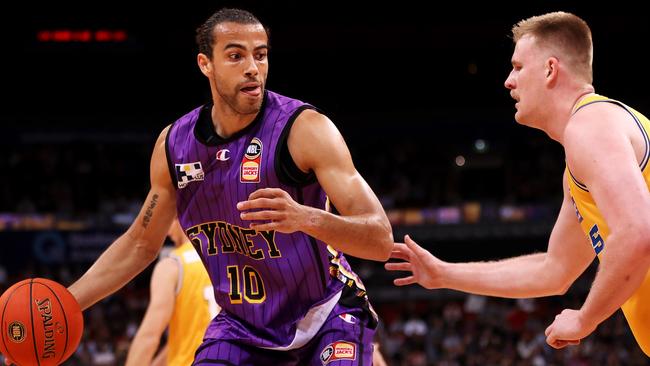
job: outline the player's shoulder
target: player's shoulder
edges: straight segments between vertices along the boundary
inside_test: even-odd
[[[161,141],[163,142],[165,141],[170,129],[171,128],[173,124],[169,124],[162,129],[158,136],[157,141]]]
[[[577,133],[576,129],[586,129],[595,130],[600,129],[604,132],[610,131],[617,128],[617,121],[626,120],[630,118],[630,112],[627,106],[620,102],[606,97],[599,96],[600,98],[595,99],[590,102],[582,104],[571,116],[567,128],[568,133]]]
[[[166,158],[166,151],[167,137],[172,124],[171,124],[162,129],[157,138],[156,142],[154,146],[153,155],[154,157],[159,158],[163,156],[165,156],[165,160]]]
[[[180,264],[178,259],[172,256],[168,256],[159,260],[154,267],[152,276],[156,278],[175,278],[178,273]]]
[[[301,111],[297,117],[292,127],[292,133],[294,129],[295,130],[316,130],[324,128],[333,127],[333,122],[324,114],[314,109],[307,108]]]

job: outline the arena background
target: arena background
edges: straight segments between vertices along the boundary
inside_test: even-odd
[[[271,30],[270,71],[267,88],[308,102],[322,109],[342,130],[358,168],[379,196],[392,221],[396,240],[407,233],[441,258],[449,261],[488,260],[543,250],[561,200],[562,149],[541,132],[517,125],[513,120],[514,105],[502,83],[508,74],[513,46],[509,36],[512,24],[523,18],[555,10],[572,11],[590,23],[595,43],[594,74],[596,91],[629,104],[646,115],[650,114],[650,72],[647,68],[647,41],[650,31],[646,13],[621,1],[594,6],[588,2],[423,3],[412,1],[387,2],[262,2],[242,1],[174,4],[99,2],[81,4],[27,3],[2,9],[2,98],[0,158],[0,292],[18,280],[39,275],[70,285],[133,219],[147,193],[149,159],[154,140],[162,128],[209,98],[208,84],[195,65],[194,29],[219,6],[237,6],[253,11]],[[418,287],[396,288],[381,264],[352,260],[384,322],[380,330],[383,351],[390,365],[647,365],[619,311],[578,347],[556,352],[545,345],[543,331],[560,309],[580,306],[594,276],[596,264],[562,297],[521,301],[471,296],[448,290],[426,291]],[[85,312],[86,331],[80,349],[66,365],[121,365],[147,303],[150,268],[121,291]]]

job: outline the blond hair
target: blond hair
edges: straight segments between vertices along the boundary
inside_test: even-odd
[[[572,71],[585,79],[588,83],[592,83],[593,79],[592,65],[593,59],[593,46],[590,28],[584,20],[573,14],[559,11],[531,17],[523,20],[514,25],[512,29],[513,39],[516,44],[524,35],[532,35],[539,46],[546,47],[560,54],[555,56],[562,60],[566,58]]]

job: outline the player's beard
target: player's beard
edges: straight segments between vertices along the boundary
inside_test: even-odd
[[[261,106],[264,98],[264,84],[261,87],[261,93],[259,98],[249,98],[244,95],[238,86],[232,93],[227,93],[223,90],[217,88],[217,91],[226,104],[234,111],[242,115],[256,114],[261,110]]]

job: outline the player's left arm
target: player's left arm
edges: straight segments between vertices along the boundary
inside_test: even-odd
[[[335,215],[324,210],[298,204],[283,190],[276,188],[267,188],[256,191],[250,195],[249,200],[238,204],[243,220],[266,221],[262,223],[254,222],[250,226],[258,230],[276,230],[282,232],[290,232],[301,231],[322,241],[347,254],[362,258],[384,261],[388,259],[393,246],[392,229],[378,198],[354,166],[350,153],[344,140],[339,131],[327,117],[313,110],[304,110],[295,121],[288,136],[288,149],[295,163],[303,172],[313,171],[329,198],[341,215]],[[253,212],[248,210],[261,208],[266,210]]]
[[[606,222],[610,231],[600,255],[600,268],[585,302],[579,311],[565,310],[546,331],[551,344],[554,339],[580,339],[592,332],[599,323],[611,316],[634,292],[641,284],[650,266],[650,193],[641,172],[631,138],[620,120],[628,119],[627,123],[633,123],[629,114],[621,108],[607,103],[597,103],[581,110],[573,116],[564,134],[564,144],[568,164],[574,175],[587,186]],[[593,240],[600,240],[599,234],[594,227]],[[567,329],[574,329],[573,334]]]
[[[179,266],[173,258],[165,258],[157,263],[152,274],[150,285],[150,301],[141,324],[134,338],[128,353],[126,362],[126,366],[142,366],[151,364],[160,341],[160,339],[171,318],[173,312],[175,300],[175,291],[178,280]]]
[[[158,353],[155,357],[151,364],[151,366],[166,366],[167,364],[168,345],[166,344],[165,344]]]

